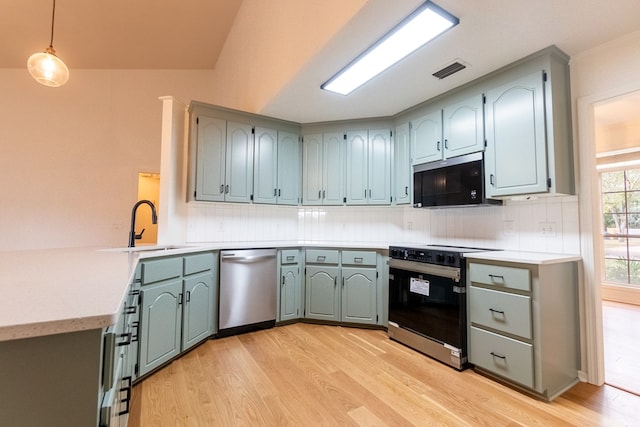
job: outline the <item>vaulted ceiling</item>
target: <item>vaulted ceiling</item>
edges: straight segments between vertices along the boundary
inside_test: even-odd
[[[72,71],[79,69],[165,69],[212,70],[211,90],[230,107],[305,123],[340,119],[391,115],[501,67],[547,46],[554,44],[570,55],[576,55],[595,46],[640,29],[640,5],[637,0],[435,0],[437,4],[459,18],[461,24],[347,97],[320,91],[320,85],[421,4],[422,0],[114,0],[107,1],[57,0],[54,47]],[[44,49],[49,44],[52,2],[48,0],[0,0],[0,68],[24,68],[30,54]],[[430,74],[457,59],[469,64],[466,69],[442,81]]]

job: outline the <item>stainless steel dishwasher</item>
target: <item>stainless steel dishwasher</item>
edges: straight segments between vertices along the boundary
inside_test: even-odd
[[[229,250],[221,251],[219,303],[219,336],[226,336],[257,329],[272,328],[275,324],[277,305],[276,299],[277,287],[277,272],[276,249],[251,249],[247,250]]]

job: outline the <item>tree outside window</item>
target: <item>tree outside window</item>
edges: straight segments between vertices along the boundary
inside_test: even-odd
[[[600,173],[601,185],[603,221],[603,232],[605,252],[604,261],[605,281],[640,286],[640,168],[620,171],[604,172]]]

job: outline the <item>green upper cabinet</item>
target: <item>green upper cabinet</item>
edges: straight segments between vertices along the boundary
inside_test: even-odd
[[[198,200],[217,201],[224,201],[225,176],[226,138],[226,121],[206,116],[198,116],[195,121],[195,135],[197,142],[196,167],[195,176],[196,180],[195,187],[195,198]]]
[[[301,143],[298,135],[290,132],[278,131],[278,148],[277,163],[278,167],[277,176],[277,204],[290,205],[298,205],[300,201],[302,171],[301,168]]]
[[[250,202],[253,185],[253,128],[249,125],[231,122],[216,118],[203,115],[198,115],[192,125],[195,129],[196,149],[196,163],[194,192],[193,196],[195,200],[218,201]]]
[[[535,59],[534,63],[493,79],[486,94],[487,147],[485,157],[486,192],[489,197],[495,197],[541,193],[574,194],[573,152],[571,133],[568,58],[556,49]]]
[[[254,150],[254,174],[253,191],[255,203],[265,203],[276,204],[278,188],[278,134],[276,130],[258,127],[255,128]]]
[[[347,132],[346,137],[346,202],[351,205],[366,204],[391,204],[391,132],[388,128],[383,130],[355,131]]]
[[[523,193],[539,193],[547,190],[546,173],[547,167],[544,110],[544,90],[543,73],[539,71],[523,77],[504,85],[487,90],[487,138],[489,142],[486,153],[486,185],[488,196],[499,196]]]
[[[463,98],[457,97],[437,106],[438,108],[418,118],[411,121],[412,151],[412,164],[415,165],[462,155],[484,150],[484,132],[483,95],[474,93]]]
[[[475,94],[463,100],[446,106],[443,110],[443,118],[444,158],[448,158],[480,151],[484,151],[484,127],[483,104],[483,94]]]
[[[251,200],[253,184],[253,149],[254,141],[253,128],[251,125],[232,122],[227,122],[226,165],[225,201],[232,202],[248,202]]]
[[[411,204],[412,182],[411,153],[410,152],[410,128],[409,123],[405,123],[396,127],[393,144],[394,149],[393,154],[393,201],[397,204]]]
[[[313,134],[305,135],[303,139],[303,204],[312,205],[343,205],[344,193],[344,154],[343,133],[335,133]]]
[[[442,116],[442,111],[439,109],[428,113],[423,116],[411,121],[411,150],[412,164],[415,165],[443,159]]]

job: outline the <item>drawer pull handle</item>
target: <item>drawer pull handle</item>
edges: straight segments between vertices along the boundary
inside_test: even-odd
[[[120,337],[118,338],[124,338],[124,341],[118,343],[117,345],[118,347],[123,346],[127,346],[131,344],[132,342],[132,333],[130,332],[126,333],[117,335]]]
[[[286,260],[289,261],[293,261],[295,257],[293,256],[286,256]]]
[[[363,263],[363,258],[361,257],[354,257],[354,263]]]
[[[320,262],[324,262],[326,260],[326,256],[317,256],[317,261]]]
[[[489,311],[490,311],[494,314],[499,314],[504,315],[505,313],[505,312],[500,310],[496,310],[492,308],[490,308]]]
[[[504,276],[500,275],[489,274],[488,276],[493,280],[498,279],[502,279],[500,280],[504,281]]]
[[[496,353],[492,351],[492,352],[489,353],[494,357],[501,359],[506,360],[506,356],[505,355],[501,355]]]

